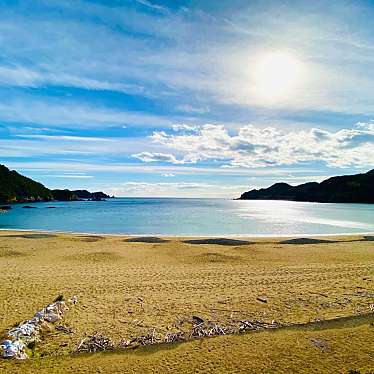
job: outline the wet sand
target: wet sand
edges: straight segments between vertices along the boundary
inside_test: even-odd
[[[372,318],[353,325],[346,322],[319,329],[294,329],[210,338],[186,343],[155,347],[146,347],[120,353],[71,355],[86,333],[100,332],[115,341],[145,334],[154,327],[161,333],[174,330],[178,321],[190,319],[193,315],[225,325],[243,319],[290,324],[298,324],[370,313],[374,310],[374,243],[371,236],[329,237],[306,239],[283,238],[277,239],[241,238],[236,240],[224,238],[135,238],[116,236],[80,235],[2,231],[0,235],[0,332],[30,317],[37,311],[48,304],[58,295],[79,296],[79,303],[68,312],[62,323],[74,331],[70,334],[54,331],[38,345],[37,357],[21,364],[8,361],[0,361],[0,367],[10,372],[60,372],[93,372],[101,368],[101,372],[167,372],[177,367],[180,372],[285,372],[347,372],[354,369],[367,373],[374,369],[372,355],[374,351]],[[189,365],[187,355],[194,362]]]

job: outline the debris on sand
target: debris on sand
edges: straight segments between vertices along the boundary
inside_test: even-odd
[[[207,321],[195,315],[190,318],[173,325],[180,331],[166,332],[153,327],[145,334],[128,339],[123,339],[117,344],[112,341],[108,338],[96,332],[88,336],[81,341],[76,350],[77,353],[84,352],[92,352],[114,350],[135,349],[141,346],[145,346],[159,344],[166,344],[182,342],[190,340],[229,334],[238,334],[250,330],[255,331],[267,329],[274,329],[283,326],[275,321],[268,323],[256,320],[242,320],[234,322],[229,325],[221,325],[212,321]],[[181,329],[185,322],[189,326]]]
[[[89,353],[101,351],[106,351],[113,350],[115,347],[114,343],[108,338],[96,332],[92,335],[88,336],[82,340],[78,346],[76,351],[80,353],[82,352]]]
[[[204,323],[204,319],[203,319],[199,317],[194,315],[193,317],[192,315],[192,322],[194,325],[198,324],[202,324]]]
[[[29,358],[28,347],[33,346],[41,340],[41,333],[52,330],[52,324],[62,319],[68,309],[69,311],[68,304],[74,304],[78,301],[76,297],[69,299],[65,302],[60,295],[55,301],[36,313],[31,319],[23,322],[8,331],[5,335],[5,340],[0,345],[0,356],[4,358],[11,358],[23,360]]]
[[[56,328],[56,330],[61,331],[67,334],[69,334],[73,333],[73,330],[70,328],[66,326],[62,325],[58,325],[54,328]]]
[[[275,329],[281,327],[282,327],[282,325],[274,320],[270,323],[265,322],[257,320],[241,320],[240,323],[239,328],[239,332],[258,330],[271,329]]]
[[[171,343],[180,342],[185,340],[185,336],[184,336],[183,332],[174,332],[172,333],[167,333],[164,338],[164,342],[167,343]]]

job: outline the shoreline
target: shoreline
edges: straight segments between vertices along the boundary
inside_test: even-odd
[[[318,233],[312,234],[281,234],[277,235],[267,234],[234,234],[200,235],[190,235],[180,234],[176,235],[170,234],[161,234],[153,233],[141,234],[119,233],[86,232],[68,231],[37,229],[10,229],[0,228],[0,232],[19,232],[42,233],[66,235],[98,235],[108,237],[151,237],[156,236],[162,238],[171,238],[175,239],[182,238],[223,238],[221,237],[230,238],[244,238],[248,239],[255,238],[277,239],[278,238],[302,238],[325,237],[323,238],[331,237],[335,238],[353,236],[374,235],[374,232],[348,232],[332,234],[322,234]]]

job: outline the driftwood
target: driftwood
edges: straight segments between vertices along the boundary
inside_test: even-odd
[[[88,353],[102,351],[106,351],[113,350],[115,347],[114,343],[108,338],[96,332],[94,334],[83,339],[78,346],[76,351],[79,352],[84,352]]]
[[[282,325],[274,321],[270,323],[256,320],[247,320],[233,321],[233,325],[223,326],[211,321],[206,321],[198,316],[194,316],[189,320],[180,320],[173,326],[181,331],[166,332],[166,334],[153,326],[146,334],[131,338],[130,340],[122,339],[116,344],[108,338],[96,333],[83,339],[77,347],[76,352],[89,352],[106,351],[116,349],[136,348],[142,346],[161,344],[166,344],[186,341],[190,340],[229,334],[238,334],[250,330],[254,331],[268,329],[273,329],[281,327]],[[189,328],[185,330],[180,329],[185,322],[189,322]]]
[[[73,330],[70,328],[66,326],[62,325],[59,325],[55,326],[55,329],[59,331],[65,332],[65,333],[69,334],[73,333]]]

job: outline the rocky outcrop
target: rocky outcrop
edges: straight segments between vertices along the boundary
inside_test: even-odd
[[[319,202],[342,203],[374,203],[374,169],[364,174],[340,176],[332,177],[320,183],[312,182],[303,184],[296,186],[292,186],[286,183],[277,183],[268,188],[256,190],[256,189],[243,193],[239,199],[242,200],[285,200],[298,201]]]

